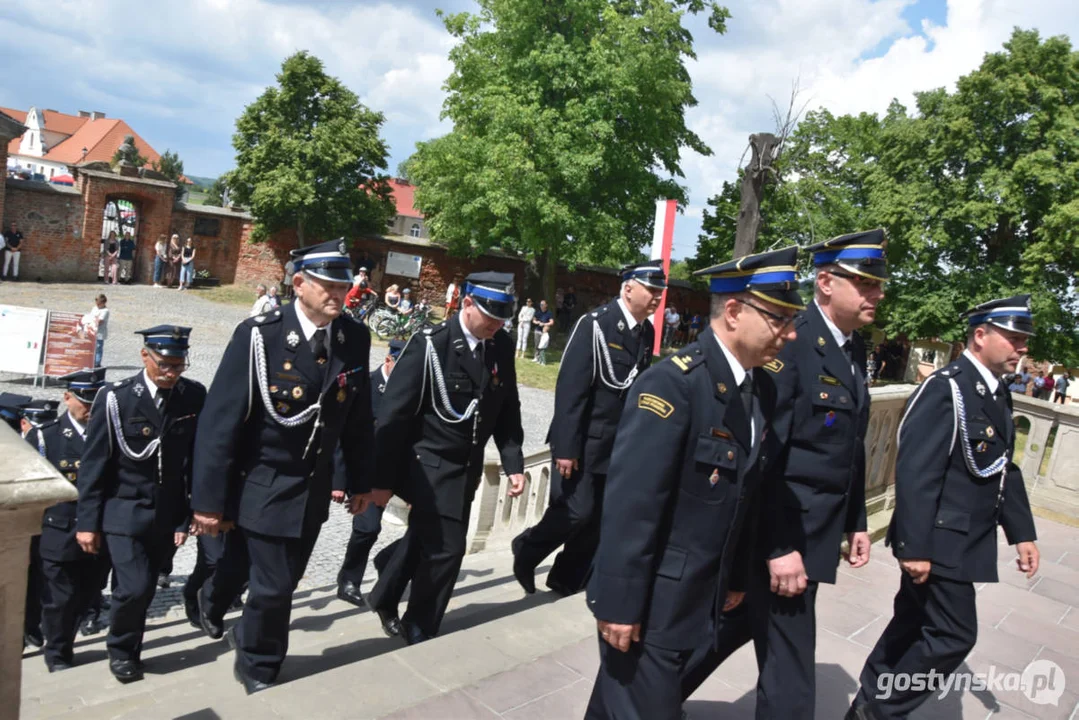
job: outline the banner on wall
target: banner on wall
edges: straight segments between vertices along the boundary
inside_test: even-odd
[[[385,275],[393,275],[402,276],[414,279],[419,279],[423,257],[418,255],[412,255],[389,251],[387,257]]]
[[[0,371],[34,376],[38,374],[48,315],[48,310],[7,305],[0,305],[0,347],[5,348],[0,354]]]
[[[81,314],[61,311],[51,311],[49,314],[45,346],[44,376],[57,377],[94,366],[94,355],[96,338],[88,333],[80,333]]]

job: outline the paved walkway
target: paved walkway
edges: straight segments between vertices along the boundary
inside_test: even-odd
[[[109,334],[105,344],[104,357],[108,380],[131,376],[141,369],[139,355],[142,339],[134,331],[160,324],[174,324],[192,327],[191,368],[186,375],[209,387],[221,357],[236,324],[246,318],[248,308],[206,301],[197,290],[184,291],[141,285],[115,286],[98,283],[47,283],[24,282],[0,282],[0,304],[86,313],[93,307],[93,299],[100,293],[107,294],[110,311]],[[301,587],[307,589],[321,587],[334,582],[342,561],[351,529],[350,516],[340,508],[332,507],[329,521],[324,525]],[[531,388],[521,388],[526,454],[541,449],[553,410],[553,392]],[[149,613],[150,617],[182,616],[181,586],[195,563],[195,542],[189,542],[178,550],[174,560],[173,581],[168,589],[158,591]],[[30,378],[0,372],[0,390],[59,400],[63,393],[62,387],[32,388]],[[386,521],[371,556],[403,534],[403,527]],[[372,346],[371,366],[376,367],[385,358],[386,346],[379,343]],[[368,569],[367,578],[375,577],[373,569]]]

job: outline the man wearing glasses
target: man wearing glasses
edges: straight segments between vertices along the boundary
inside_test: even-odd
[[[145,338],[141,354],[144,370],[134,376],[103,387],[94,397],[77,483],[79,494],[76,515],[76,540],[84,552],[98,555],[104,542],[111,557],[115,583],[112,594],[110,630],[106,640],[110,671],[122,683],[143,679],[141,652],[147,611],[154,596],[159,572],[172,547],[185,543],[189,522],[189,494],[196,421],[206,398],[206,387],[181,375],[189,366],[187,358],[190,328],[164,325],[136,332]]]
[[[744,609],[724,623],[716,649],[693,661],[682,694],[687,698],[724,659],[752,638],[755,643],[759,669],[756,718],[813,719],[815,708],[815,605],[818,583],[835,583],[842,539],[848,539],[847,561],[853,569],[868,563],[870,547],[865,508],[865,437],[870,417],[865,345],[856,330],[873,322],[887,276],[884,232],[875,230],[841,236],[807,248],[816,269],[814,300],[796,323],[797,339],[785,346],[777,359],[765,366],[775,381],[778,393],[776,425],[790,428],[789,445],[768,477],[770,489],[760,531],[755,567]]]
[[[741,258],[697,273],[710,275],[711,308],[709,325],[694,343],[645,372],[630,389],[614,443],[603,502],[599,546],[588,590],[588,604],[597,620],[601,662],[586,718],[679,718],[682,680],[686,663],[706,637],[712,647],[720,612],[741,602],[749,566],[763,470],[783,448],[783,431],[772,426],[776,395],[773,375],[758,368],[775,360],[784,344],[795,337],[794,318],[803,305],[796,289],[796,247]]]

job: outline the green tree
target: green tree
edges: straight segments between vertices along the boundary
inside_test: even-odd
[[[387,147],[378,134],[385,116],[364,106],[355,94],[334,77],[325,74],[321,60],[305,52],[298,52],[285,60],[275,86],[270,87],[242,112],[232,141],[237,153],[237,167],[225,177],[232,196],[230,200],[250,207],[257,220],[251,234],[256,241],[280,229],[295,229],[301,246],[309,240],[382,231],[393,210],[389,184],[380,170],[386,170]]]
[[[1016,30],[1001,52],[989,54],[977,70],[959,80],[954,94],[940,88],[916,94],[916,114],[895,101],[881,118],[870,114],[836,117],[824,110],[808,115],[795,132],[782,159],[784,175],[797,179],[779,186],[762,210],[769,233],[803,244],[859,229],[883,227],[888,231],[892,278],[877,322],[889,334],[962,340],[964,331],[957,318],[964,309],[992,297],[1021,292],[1031,293],[1039,331],[1030,343],[1034,356],[1074,364],[1079,362],[1079,298],[1076,294],[1079,253],[1079,56],[1065,37],[1041,40],[1037,32]],[[695,265],[719,261],[733,239],[733,226],[726,219],[737,214],[737,194],[728,189],[710,200]]]
[[[176,193],[177,199],[181,198],[186,191],[189,183],[183,176],[184,167],[183,162],[177,154],[167,149],[158,159],[152,162],[151,169],[162,174],[170,181],[177,184]]]
[[[227,187],[224,176],[215,179],[208,190],[203,204],[208,206],[223,207]]]
[[[685,60],[694,56],[692,35],[681,25],[684,14],[710,11],[709,24],[716,32],[724,32],[728,11],[712,2],[660,0],[565,0],[555,3],[526,0],[479,0],[480,13],[442,16],[447,30],[460,41],[449,54],[454,66],[442,115],[454,122],[451,134],[419,145],[407,168],[418,187],[416,199],[434,239],[460,255],[474,255],[494,246],[521,252],[538,263],[546,298],[553,300],[557,262],[612,264],[635,257],[650,240],[656,199],[686,200],[686,190],[679,185],[681,152],[686,146],[706,156],[712,151],[685,125],[685,110],[695,104]]]

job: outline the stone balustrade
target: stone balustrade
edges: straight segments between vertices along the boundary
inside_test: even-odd
[[[0,455],[4,460],[0,465],[0,699],[0,720],[16,719],[19,715],[24,625],[24,612],[30,537],[41,532],[42,510],[58,502],[77,499],[76,489],[14,431],[5,423],[0,423]]]
[[[1013,395],[1016,422],[1020,428],[1029,423],[1026,445],[1019,460],[1033,508],[1075,525],[1079,515],[1079,405],[1062,406],[1020,395]],[[472,508],[468,543],[469,553],[508,545],[514,536],[539,520],[547,506],[552,468],[549,452],[544,450],[525,457],[526,492],[516,498],[507,497],[508,480],[502,473],[497,454],[489,452],[483,475]],[[896,435],[906,402],[917,386],[905,384],[873,388],[870,419],[866,440],[866,497],[870,531],[875,540],[883,536],[894,507],[894,476],[897,447]],[[1055,428],[1056,434],[1048,459],[1045,455],[1050,434]],[[952,422],[949,416],[940,422]]]

